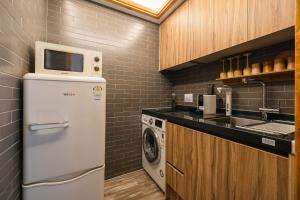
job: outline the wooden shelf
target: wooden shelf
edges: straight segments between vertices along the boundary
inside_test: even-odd
[[[215,80],[222,81],[227,83],[234,82],[239,82],[244,78],[253,78],[265,81],[267,82],[276,81],[294,80],[294,74],[295,70],[293,69],[291,70],[286,70],[278,72],[270,72],[257,74],[251,75],[246,75],[229,78],[228,78],[221,79],[219,78]]]

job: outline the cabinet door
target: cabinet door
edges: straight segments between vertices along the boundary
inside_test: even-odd
[[[160,26],[160,70],[162,70],[181,64],[190,60],[190,56],[189,33],[188,21],[189,13],[189,1],[186,1],[169,16]]]
[[[163,70],[175,65],[176,52],[175,41],[174,43],[175,37],[175,19],[171,14],[160,26],[160,52],[160,70]]]
[[[186,170],[185,174],[186,186],[186,199],[190,200],[209,199],[214,199],[214,190],[216,167],[216,159],[215,161],[216,153],[216,137],[194,130],[191,130],[185,134],[185,154]]]
[[[167,123],[166,140],[166,158],[167,162],[174,166],[177,169],[184,174],[185,172],[184,153],[184,139],[185,133],[187,130],[187,128],[174,124],[171,123]]]
[[[269,153],[258,150],[254,148],[243,145],[194,130],[185,131],[185,163],[186,161],[185,180],[186,189],[185,198],[190,200],[205,199],[230,200],[235,199],[251,200],[256,199],[266,199],[271,200],[288,199],[289,164],[288,159]]]
[[[214,5],[214,0],[190,0],[189,6],[190,10],[189,16],[190,42],[191,60],[195,59],[209,54],[213,52],[214,48],[214,42],[213,44],[214,38],[213,39],[214,25],[213,15]]]
[[[216,199],[222,199],[226,200],[237,199],[241,199],[248,200],[257,199],[259,193],[256,192],[258,185],[259,181],[258,172],[258,150],[243,146],[233,142],[218,138],[217,137],[216,144],[216,149],[217,147],[216,156]]]
[[[295,25],[295,0],[248,0],[248,40],[256,38],[287,28]]]
[[[177,44],[177,51],[176,56],[177,54],[176,61],[176,65],[184,63],[188,61],[190,61],[190,45],[189,35],[190,31],[189,26],[189,1],[185,1],[175,12],[176,22],[176,31],[175,35],[176,37],[174,42]]]
[[[216,199],[228,200],[235,199],[251,200],[256,199],[266,199],[271,200],[288,199],[288,184],[289,176],[288,159],[243,145],[222,139],[217,138],[216,147],[217,147],[216,156],[216,187],[215,189]]]
[[[214,0],[214,51],[219,51],[244,42],[247,41],[247,0]]]
[[[183,199],[184,199],[185,187],[185,179],[184,175],[171,165],[168,162],[166,165],[166,181],[169,187],[171,187],[173,191],[175,191],[177,195],[178,195]]]

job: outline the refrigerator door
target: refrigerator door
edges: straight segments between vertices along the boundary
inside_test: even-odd
[[[26,186],[22,185],[23,200],[86,200],[104,200],[104,167],[98,168],[87,172],[78,176],[64,181],[52,182],[38,183]]]
[[[24,122],[23,131],[23,183],[28,184],[36,182],[42,182],[49,179],[65,175],[90,169],[104,165],[105,159],[105,99],[106,95],[105,90],[105,80],[101,78],[79,78],[58,76],[52,75],[29,75],[24,76],[24,114],[23,118]]]

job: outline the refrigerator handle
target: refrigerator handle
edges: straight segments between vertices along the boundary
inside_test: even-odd
[[[93,173],[104,169],[105,168],[104,164],[103,166],[99,167],[89,170],[78,176],[67,180],[52,182],[44,182],[38,183],[40,182],[36,183],[27,185],[22,185],[22,188],[28,188],[44,186],[52,186],[66,184],[76,181],[85,177],[88,175]]]
[[[67,128],[69,126],[69,122],[67,121],[63,122],[55,123],[35,123],[29,124],[29,129],[32,131],[42,130],[46,129],[63,128]]]

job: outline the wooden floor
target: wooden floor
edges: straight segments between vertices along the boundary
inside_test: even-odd
[[[144,170],[139,170],[134,172],[110,179],[105,182],[105,200],[164,200],[165,198],[163,193],[148,175]]]

